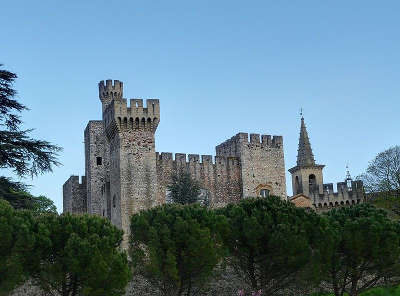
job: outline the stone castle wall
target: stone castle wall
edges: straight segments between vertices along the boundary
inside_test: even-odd
[[[352,205],[364,202],[364,192],[363,185],[362,181],[356,180],[358,181],[352,181],[348,184],[345,182],[337,182],[337,190],[335,193],[333,183],[323,184],[323,194],[311,194],[310,197],[312,202],[316,209],[329,209],[335,207],[347,205]]]
[[[79,182],[79,176],[72,176],[63,184],[63,211],[73,213],[87,213],[87,204],[86,183],[86,177],[82,175],[81,182]]]
[[[126,99],[114,99],[106,108],[103,114],[103,119],[107,138],[110,144],[110,185],[111,207],[111,221],[116,225],[124,230],[124,243],[128,243],[129,233],[130,217],[141,210],[150,208],[158,204],[156,200],[157,192],[157,177],[156,164],[155,141],[154,134],[158,125],[160,116],[159,101],[155,99],[147,99],[144,107],[142,99],[131,99],[128,107]]]
[[[193,178],[199,181],[202,188],[208,191],[209,195],[210,207],[220,207],[225,205],[230,202],[236,202],[240,200],[242,191],[241,184],[241,175],[240,162],[237,157],[231,157],[217,156],[214,163],[211,155],[204,155],[200,156],[196,154],[188,154],[188,160],[186,154],[176,153],[174,160],[172,153],[157,153],[157,168],[158,188],[157,199],[160,203],[164,203],[167,195],[167,187],[171,182],[171,178],[173,174],[177,174],[179,170],[183,170],[189,172]]]
[[[232,202],[237,202],[242,198],[259,196],[262,189],[286,199],[285,174],[282,137],[262,135],[250,134],[250,141],[247,134],[241,132],[216,148],[215,162],[210,155],[189,155],[177,153],[174,160],[171,153],[155,153],[155,132],[160,121],[160,104],[158,99],[147,99],[144,105],[143,99],[123,99],[123,82],[108,80],[99,82],[99,97],[102,104],[102,120],[89,121],[84,133],[85,141],[85,167],[87,182],[79,183],[75,177],[64,184],[64,212],[86,212],[109,218],[114,225],[124,230],[124,242],[128,241],[130,216],[141,210],[165,203],[167,198],[167,188],[171,181],[172,175],[183,169],[191,173],[192,177],[200,182],[203,190],[202,195],[207,197],[211,207],[220,207]]]
[[[85,169],[87,181],[87,205],[88,213],[103,216],[107,216],[107,211],[106,202],[107,198],[105,190],[105,186],[107,179],[107,173],[109,170],[109,156],[108,147],[104,131],[103,122],[98,120],[97,121],[89,121],[84,133],[85,145]]]
[[[239,133],[230,139],[221,144],[216,147],[216,152],[217,156],[236,157],[240,160],[242,184],[242,196],[245,198],[258,196],[261,189],[269,189],[271,194],[279,196],[286,199],[286,189],[285,170],[283,146],[283,138],[279,136],[262,135],[260,140],[260,134],[250,134],[250,141],[248,133]]]

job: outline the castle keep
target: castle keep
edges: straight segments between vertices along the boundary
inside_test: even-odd
[[[219,207],[248,197],[276,195],[286,199],[285,169],[282,137],[266,135],[239,133],[216,147],[216,156],[176,153],[174,158],[172,153],[156,152],[155,133],[160,121],[160,103],[158,99],[147,99],[145,106],[142,99],[132,99],[128,100],[123,98],[123,82],[108,80],[99,82],[99,96],[102,106],[102,120],[89,121],[84,133],[85,147],[85,175],[80,181],[78,176],[71,176],[63,185],[63,212],[88,213],[108,217],[115,225],[124,230],[124,242],[129,234],[129,218],[133,213],[167,202],[167,187],[171,182],[172,175],[180,170],[186,170],[199,182],[209,198],[210,206]]]

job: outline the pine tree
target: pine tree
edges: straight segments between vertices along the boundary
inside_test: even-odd
[[[58,166],[57,154],[61,148],[46,141],[32,138],[30,136],[32,129],[21,130],[22,121],[19,114],[28,108],[16,100],[17,91],[12,87],[17,75],[4,69],[0,69],[0,168],[13,170],[18,177],[35,176],[42,173],[51,172],[54,166]],[[9,178],[4,177],[0,177],[0,198],[6,199],[14,208],[21,209],[31,209],[36,206],[35,201],[27,191],[27,186],[22,183],[13,181]]]

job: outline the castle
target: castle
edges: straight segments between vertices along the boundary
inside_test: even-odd
[[[129,103],[123,96],[123,82],[108,80],[99,82],[99,97],[102,104],[102,120],[89,121],[84,133],[85,153],[85,175],[79,183],[79,176],[71,176],[63,185],[63,212],[88,213],[108,217],[113,224],[124,230],[124,242],[129,234],[129,220],[131,215],[141,210],[165,203],[168,193],[167,186],[171,183],[172,175],[182,169],[188,171],[193,178],[197,179],[208,196],[211,207],[220,207],[247,197],[276,195],[286,199],[285,168],[282,136],[276,136],[253,134],[239,133],[216,147],[216,156],[189,154],[176,153],[174,158],[172,153],[156,152],[155,133],[160,121],[160,103],[158,99],[147,99],[145,107],[142,99],[130,99]]]
[[[158,99],[147,99],[145,107],[142,99],[130,99],[129,103],[123,96],[123,82],[108,80],[99,82],[99,96],[102,106],[102,120],[93,120],[88,123],[84,133],[85,153],[85,174],[80,181],[78,176],[71,176],[63,186],[63,212],[95,214],[109,218],[113,224],[124,230],[124,239],[126,243],[129,233],[129,220],[131,215],[141,210],[165,203],[168,199],[168,186],[171,182],[172,176],[180,170],[186,170],[201,184],[202,190],[208,197],[211,207],[220,207],[247,197],[275,195],[287,200],[286,190],[284,156],[282,136],[276,136],[239,133],[216,147],[216,156],[191,154],[176,153],[174,158],[170,152],[156,152],[155,133],[160,121],[160,103]],[[333,192],[333,184],[323,184],[322,165],[315,164],[306,128],[302,117],[297,163],[295,167],[289,170],[292,175],[293,197],[289,199],[299,206],[319,208],[323,209],[341,205],[357,203],[362,201],[362,182],[349,180],[338,184],[338,193]]]

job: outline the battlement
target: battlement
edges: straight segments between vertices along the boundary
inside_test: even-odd
[[[265,146],[270,146],[275,148],[279,148],[283,143],[283,137],[274,135],[275,136],[267,135],[261,135],[261,140],[260,138],[260,134],[250,133],[252,134],[244,133],[239,133],[234,136],[217,146],[217,147],[223,145],[230,145],[238,143],[242,143],[259,144]],[[250,135],[250,140],[249,138]]]
[[[63,212],[78,213],[85,213],[87,210],[87,205],[86,184],[86,176],[82,176],[81,179],[77,175],[73,175],[63,184]]]
[[[80,177],[76,175],[71,175],[69,179],[64,183],[64,186],[66,186],[70,184],[76,186],[86,186],[86,176],[82,176]]]
[[[168,152],[164,152],[160,153],[157,152],[157,161],[161,163],[175,162],[176,164],[183,165],[188,165],[197,163],[201,165],[206,165],[229,166],[235,166],[239,165],[239,160],[237,157],[215,156],[214,161],[213,160],[213,156],[209,155],[188,154],[180,153],[175,153],[175,158],[173,158],[173,153]]]
[[[329,209],[329,208],[347,205],[352,205],[364,202],[364,197],[363,182],[359,180],[351,181],[350,185],[345,182],[339,182],[336,184],[337,190],[335,193],[333,183],[323,184],[323,193],[321,194],[311,195],[312,202],[316,208],[321,209]]]
[[[107,135],[111,135],[113,132],[129,129],[133,130],[136,129],[143,129],[152,131],[156,131],[160,118],[160,105],[158,99],[146,99],[146,106],[143,105],[143,99],[130,99],[128,104],[128,99],[119,99],[115,99],[108,105],[103,113],[103,119],[106,129]]]
[[[122,82],[118,80],[106,80],[105,84],[104,81],[100,81],[98,85],[99,87],[99,97],[102,102],[107,99],[109,99],[122,98],[123,96],[123,82]]]
[[[217,155],[221,155],[238,156],[239,151],[241,146],[246,145],[249,147],[253,147],[272,148],[279,149],[283,148],[283,137],[281,136],[262,135],[253,133],[250,134],[246,133],[239,133],[222,143],[216,146]]]
[[[336,185],[337,190],[335,193],[333,183],[329,183],[323,184],[323,189],[324,195],[331,195],[329,194],[338,195],[342,194],[345,192],[353,192],[363,190],[363,183],[360,179],[355,181],[351,181],[351,186],[345,182],[337,182]]]

